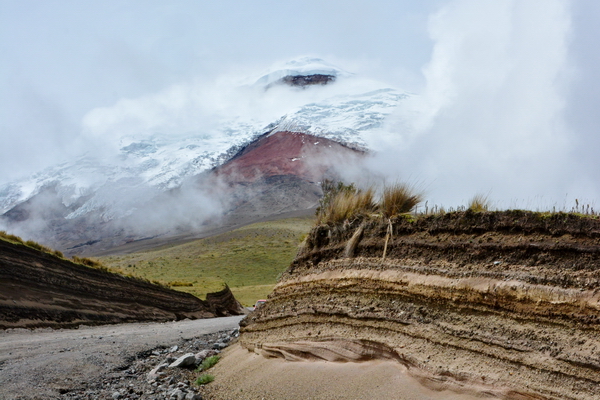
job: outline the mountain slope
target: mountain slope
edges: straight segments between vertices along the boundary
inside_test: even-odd
[[[256,106],[252,114],[236,113],[236,107],[227,108],[227,113],[218,112],[208,128],[191,129],[186,132],[159,131],[141,126],[139,132],[120,135],[115,150],[99,158],[89,153],[76,160],[45,169],[29,178],[0,187],[0,227],[72,253],[81,251],[85,243],[104,240],[108,236],[118,238],[107,246],[158,235],[171,235],[187,231],[203,230],[242,203],[261,209],[262,216],[271,209],[270,201],[259,194],[275,190],[284,204],[275,207],[275,212],[313,208],[320,190],[313,186],[350,154],[368,151],[368,137],[379,129],[407,95],[377,83],[360,81],[357,77],[319,59],[306,58],[292,61],[268,72],[232,94]],[[315,149],[294,140],[312,142]],[[297,192],[286,194],[286,188],[295,188]]]

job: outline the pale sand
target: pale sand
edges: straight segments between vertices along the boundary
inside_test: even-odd
[[[442,384],[437,385],[440,390],[433,390],[423,385],[415,378],[411,376],[403,365],[395,361],[374,361],[355,363],[340,363],[321,361],[290,362],[279,358],[268,359],[244,349],[236,343],[223,353],[221,361],[209,372],[215,376],[215,381],[206,387],[206,397],[213,400],[254,399],[276,400],[341,399],[387,399],[410,400],[465,400],[491,398],[482,393],[466,393],[467,388],[461,393],[449,390]]]

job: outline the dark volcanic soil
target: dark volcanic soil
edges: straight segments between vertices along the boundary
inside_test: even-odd
[[[201,300],[189,294],[172,290],[140,280],[126,277],[98,269],[87,267],[23,245],[0,240],[0,328],[31,327],[60,327],[77,326],[81,324],[99,324],[142,321],[163,321],[243,314],[244,310],[227,288],[220,292],[207,296],[207,301]]]

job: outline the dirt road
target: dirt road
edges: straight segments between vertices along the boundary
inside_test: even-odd
[[[97,384],[98,380],[108,372],[126,368],[137,353],[160,346],[171,346],[202,335],[236,328],[242,316],[193,320],[163,323],[143,323],[111,325],[64,330],[38,329],[33,331],[21,329],[0,331],[0,398],[5,399],[30,398],[55,398],[57,392],[74,387],[84,387]]]

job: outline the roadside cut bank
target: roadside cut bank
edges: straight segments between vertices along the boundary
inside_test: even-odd
[[[565,213],[539,213],[523,211],[479,212],[468,211],[416,216],[405,214],[388,219],[372,216],[363,216],[337,224],[321,224],[312,230],[303,247],[264,305],[242,321],[240,344],[248,350],[266,357],[295,361],[361,362],[372,360],[390,360],[405,368],[406,373],[428,387],[505,399],[595,399],[600,380],[600,219]]]
[[[108,324],[129,322],[164,321],[234,315],[242,315],[245,311],[227,287],[216,293],[210,293],[205,301],[187,293],[180,292],[139,279],[127,277],[104,270],[76,264],[59,256],[34,249],[24,245],[0,240],[0,328],[76,327],[82,324]]]

